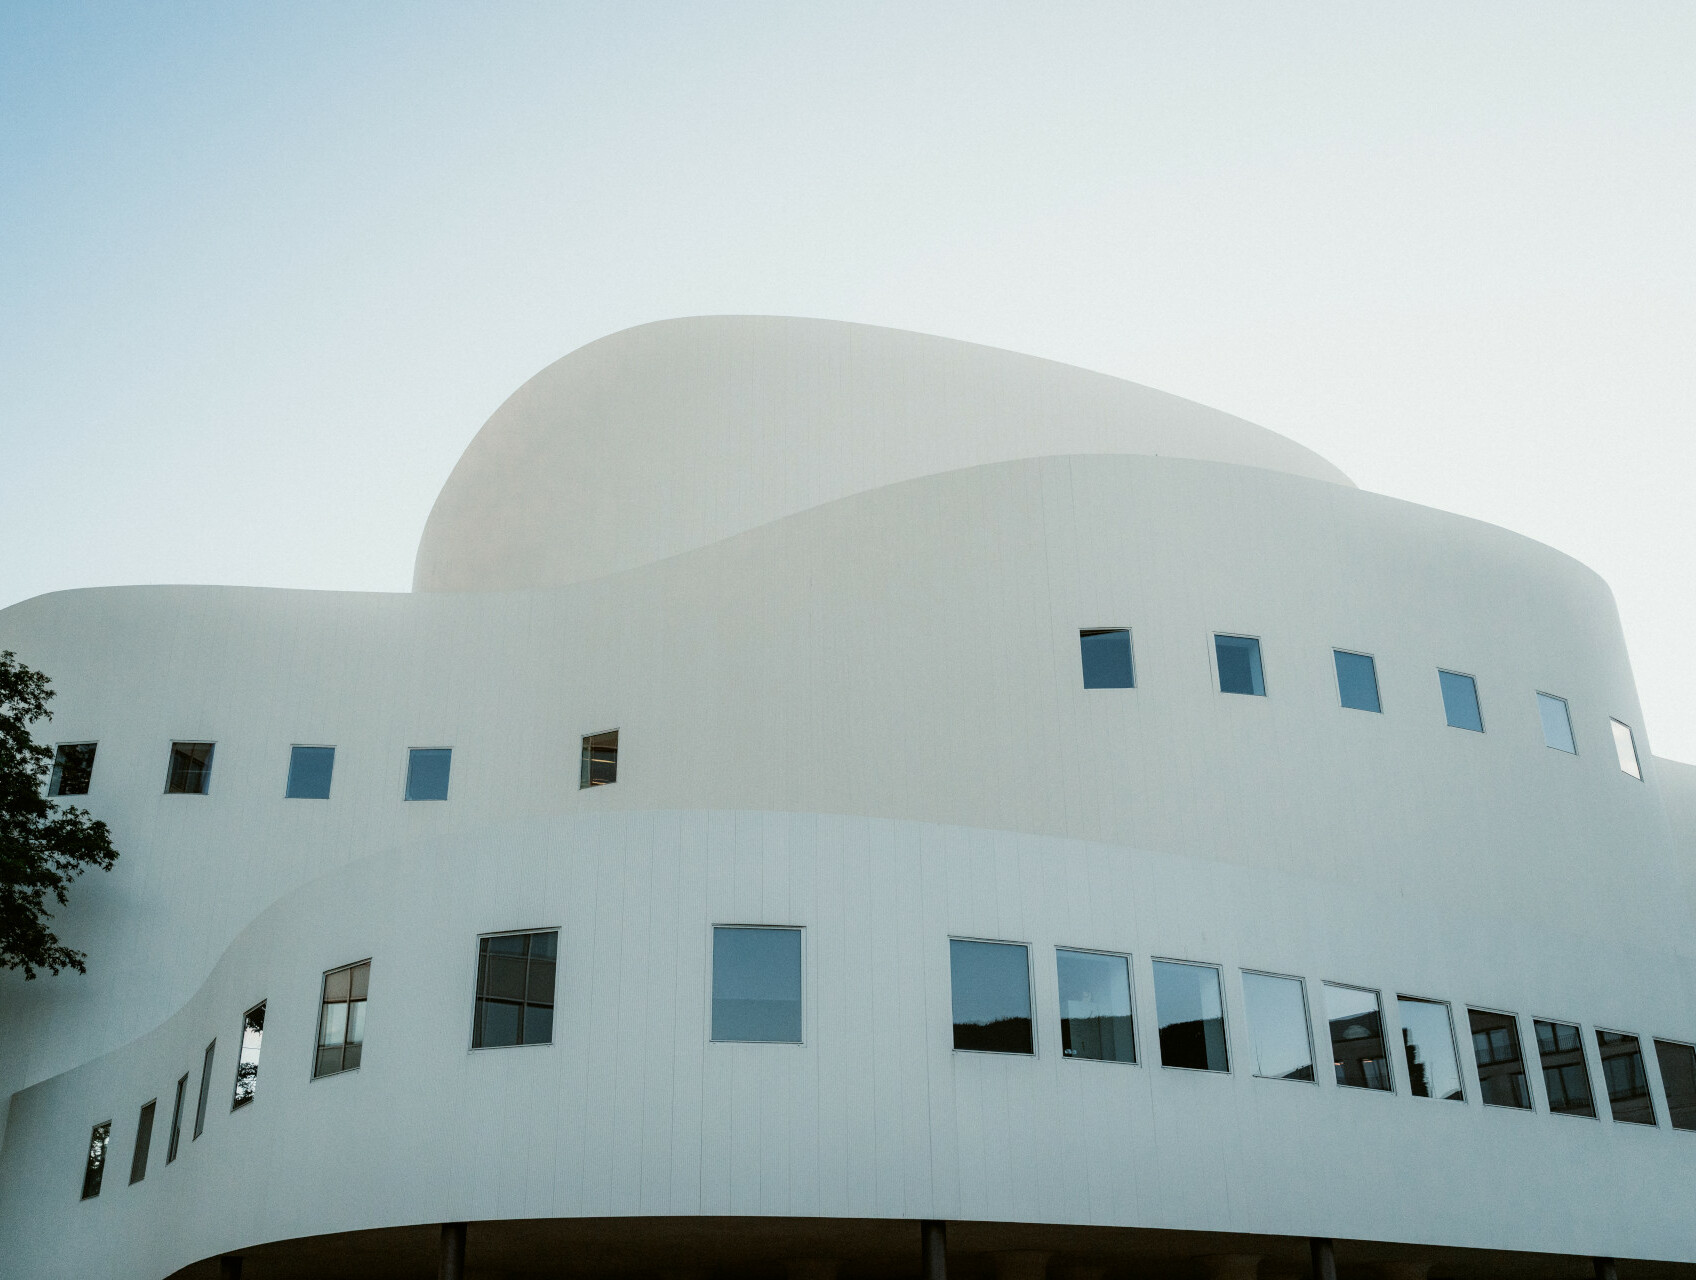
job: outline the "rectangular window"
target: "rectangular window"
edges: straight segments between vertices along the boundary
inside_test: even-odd
[[[88,1152],[81,1198],[85,1200],[99,1195],[101,1187],[112,1122],[106,1121],[93,1126]]]
[[[1484,1104],[1521,1109],[1532,1109],[1515,1015],[1468,1008],[1468,1015]]]
[[[1439,677],[1447,724],[1451,727],[1482,733],[1483,729],[1475,682],[1473,676],[1439,669]]]
[[[173,1162],[178,1155],[184,1106],[189,1075],[186,1073],[177,1081],[167,1153],[167,1164]]]
[[[1579,1028],[1575,1025],[1543,1020],[1533,1020],[1538,1052],[1551,1113],[1593,1118],[1597,1116]]]
[[[193,1138],[197,1139],[203,1133],[207,1112],[211,1077],[216,1040],[206,1046],[203,1061],[203,1066],[199,1089]]]
[[[801,1043],[803,1038],[802,1001],[802,930],[792,927],[713,926],[713,947],[711,1039],[724,1042]]]
[[[487,936],[479,939],[477,979],[472,1048],[481,1048],[552,1043],[558,932],[552,930]]]
[[[1260,643],[1258,638],[1220,634],[1215,634],[1215,653],[1221,692],[1259,696],[1265,695]]]
[[[368,960],[325,973],[313,1076],[317,1078],[358,1068],[361,1062],[370,964]]]
[[[1333,650],[1334,660],[1340,699],[1342,707],[1377,713],[1382,712],[1375,672],[1375,662],[1372,656],[1349,651]]]
[[[1215,966],[1188,962],[1156,960],[1153,964],[1161,1061],[1167,1067],[1226,1072],[1229,1066],[1219,973]]]
[[[1397,1004],[1410,1090],[1413,1096],[1447,1100],[1464,1101],[1451,1009],[1446,1002],[1399,995]]]
[[[1393,1088],[1384,1037],[1380,996],[1376,991],[1327,982],[1323,986],[1326,1015],[1330,1029],[1336,1083],[1340,1086],[1388,1091]]]
[[[1615,1122],[1653,1126],[1657,1124],[1647,1078],[1646,1066],[1637,1036],[1598,1029],[1595,1034],[1601,1059],[1601,1067],[1609,1097],[1611,1114]]]
[[[1638,780],[1642,779],[1639,760],[1635,746],[1633,730],[1627,725],[1615,719],[1610,719],[1620,770]]]
[[[145,1179],[150,1149],[152,1132],[156,1110],[156,1098],[143,1105],[140,1111],[129,1180],[132,1185]]]
[[[1128,1063],[1136,1063],[1128,959],[1125,955],[1056,948],[1061,1023],[1062,1052],[1064,1057]]]
[[[1673,1128],[1687,1131],[1696,1130],[1696,1047],[1687,1044],[1656,1039],[1654,1043],[1668,1105],[1670,1122]]]
[[[613,730],[586,736],[582,739],[582,750],[580,772],[580,789],[611,784],[616,782],[618,750],[618,730]]]
[[[232,1111],[249,1103],[255,1098],[266,1004],[262,1001],[244,1014],[239,1056],[232,1101]]]
[[[285,798],[314,799],[329,799],[335,753],[335,747],[293,745],[291,749],[290,764],[286,783]]]
[[[1088,629],[1079,631],[1084,688],[1134,688],[1134,674],[1130,630],[1122,629]]]
[[[97,743],[85,743],[61,744],[57,747],[47,794],[52,797],[89,794]]]
[[[1254,1074],[1263,1078],[1314,1081],[1315,1075],[1304,983],[1299,978],[1245,971],[1242,975],[1247,1018],[1254,1061]]]
[[[1020,1054],[1035,1054],[1028,950],[1024,944],[958,939],[950,939],[953,1036],[955,1050]]]
[[[1565,699],[1538,691],[1537,699],[1544,740],[1547,747],[1571,754],[1576,754],[1576,747],[1571,728],[1568,705]]]
[[[172,742],[166,787],[166,794],[185,794],[208,795],[214,748],[215,744],[206,742]]]
[[[406,801],[443,801],[447,800],[451,762],[452,748],[412,748],[409,753],[405,795]]]

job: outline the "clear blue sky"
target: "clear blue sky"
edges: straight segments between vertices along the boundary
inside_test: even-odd
[[[1233,411],[1314,446],[1369,488],[1497,522],[1573,553],[1608,578],[1619,597],[1656,751],[1696,760],[1696,501],[1696,4],[467,4],[83,5],[12,0],[0,16],[0,605],[61,587],[167,580],[404,591],[423,518],[458,454],[495,405],[542,365],[596,336],[662,316],[739,311],[818,315],[937,332],[1095,367]]]

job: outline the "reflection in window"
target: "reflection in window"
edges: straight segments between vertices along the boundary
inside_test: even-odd
[[[106,1121],[93,1126],[86,1162],[81,1198],[87,1200],[100,1194],[107,1149],[109,1142],[112,1121]]]
[[[712,1040],[721,1041],[800,1044],[803,1039],[802,1000],[802,932],[799,928],[714,926],[713,939]]]
[[[540,931],[482,937],[479,941],[478,968],[472,1047],[479,1048],[551,1043],[553,1024],[558,931]]]
[[[616,783],[617,773],[618,745],[619,732],[613,730],[586,736],[582,739],[582,750],[580,770],[580,789]]]
[[[49,783],[48,796],[88,795],[97,743],[60,744],[56,751]]]
[[[265,1013],[265,1002],[261,1001],[245,1014],[231,1110],[249,1104],[255,1097]]]
[[[404,797],[406,801],[445,801],[448,796],[452,752],[451,748],[414,748],[409,751],[408,769]]]
[[[1242,974],[1246,1009],[1255,1075],[1268,1078],[1313,1081],[1315,1075],[1304,988],[1301,979],[1246,971]]]
[[[1513,1015],[1470,1009],[1468,1013],[1475,1057],[1479,1072],[1484,1104],[1530,1110],[1531,1105],[1521,1052],[1516,1020]]]
[[[1472,676],[1455,672],[1439,670],[1440,685],[1448,726],[1482,733],[1483,729],[1475,682]]]
[[[1620,721],[1610,719],[1620,770],[1641,781],[1642,777],[1632,729]]]
[[[1646,1067],[1637,1036],[1598,1029],[1596,1035],[1604,1081],[1608,1093],[1612,1117],[1617,1122],[1654,1126],[1656,1122],[1646,1072]]]
[[[1681,1130],[1696,1130],[1696,1047],[1687,1044],[1656,1039],[1655,1046],[1672,1127]]]
[[[1161,1058],[1163,1066],[1224,1072],[1229,1070],[1226,1036],[1218,969],[1213,966],[1186,962],[1156,960],[1153,965]]]
[[[145,1178],[150,1151],[151,1137],[156,1111],[156,1099],[145,1103],[140,1110],[137,1133],[132,1156],[132,1165],[129,1178],[130,1185],[140,1182]]]
[[[1551,1113],[1595,1118],[1596,1112],[1579,1029],[1576,1025],[1543,1020],[1533,1020],[1538,1052]]]
[[[1537,699],[1544,740],[1547,747],[1576,755],[1576,747],[1571,728],[1567,700],[1538,691]]]
[[[312,799],[329,799],[335,753],[335,747],[294,745],[291,749],[290,764],[286,783],[285,798]]]
[[[1464,1101],[1450,1007],[1446,1002],[1402,996],[1398,996],[1397,1005],[1410,1090],[1412,1096]]]
[[[214,747],[214,743],[194,742],[172,742],[166,788],[166,794],[190,794],[201,795],[208,794]]]
[[[1079,631],[1084,688],[1131,688],[1135,686],[1130,633],[1128,629],[1093,629]]]
[[[368,960],[325,973],[313,1075],[317,1078],[358,1068],[361,1062],[370,965]]]
[[[1374,659],[1369,655],[1334,649],[1334,662],[1342,707],[1372,712],[1382,712],[1376,680]]]
[[[173,1162],[177,1158],[179,1147],[182,1121],[189,1075],[186,1073],[177,1081],[167,1153],[167,1163]]]
[[[214,1040],[207,1046],[204,1054],[193,1135],[196,1140],[203,1133],[205,1124],[216,1041]]]
[[[1023,944],[950,939],[953,1036],[955,1050],[1025,1054],[1034,1054],[1028,951]]]
[[[1061,1020],[1062,1053],[1066,1057],[1132,1063],[1136,1062],[1128,963],[1126,956],[1059,948],[1056,952]]]
[[[1217,664],[1221,692],[1261,696],[1265,693],[1259,639],[1249,637],[1216,634],[1214,638]]]
[[[1329,1023],[1336,1081],[1341,1086],[1388,1091],[1392,1086],[1384,1038],[1379,994],[1375,991],[1325,982],[1323,986],[1326,1015]]]

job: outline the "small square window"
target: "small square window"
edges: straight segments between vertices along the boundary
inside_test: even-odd
[[[1349,651],[1333,650],[1341,706],[1346,708],[1378,713],[1381,709],[1373,656]]]
[[[1392,1090],[1391,1071],[1384,1038],[1380,996],[1376,991],[1327,982],[1323,986],[1326,1017],[1329,1024],[1336,1082],[1339,1086],[1387,1091]]]
[[[409,753],[405,797],[406,801],[443,801],[447,800],[452,756],[452,748],[412,748]]]
[[[1246,971],[1242,975],[1255,1075],[1265,1078],[1312,1082],[1315,1076],[1304,984],[1300,978]]]
[[[586,736],[582,740],[582,749],[580,775],[580,789],[616,783],[618,755],[618,729]]]
[[[1544,740],[1547,747],[1571,754],[1576,754],[1576,747],[1571,728],[1568,705],[1564,698],[1539,692],[1536,694]]]
[[[358,1068],[361,1064],[370,964],[369,960],[326,972],[323,982],[323,994],[313,1074],[316,1078]]]
[[[56,751],[47,795],[52,797],[89,794],[97,743],[60,744]]]
[[[1639,780],[1642,779],[1639,760],[1631,727],[1617,720],[1610,720],[1619,764],[1621,771]]]
[[[294,745],[291,749],[290,763],[286,785],[285,798],[312,799],[329,799],[335,752],[335,747]]]
[[[1024,944],[950,938],[953,1044],[954,1050],[1029,1055],[1035,1052],[1028,951]]]
[[[485,1048],[551,1043],[555,1000],[558,930],[485,936],[479,940],[477,979],[472,1048]]]
[[[1222,634],[1214,634],[1220,692],[1260,696],[1265,695],[1260,642],[1257,638]]]
[[[1468,1016],[1484,1105],[1528,1110],[1532,1108],[1515,1016],[1511,1014],[1468,1008]]]
[[[765,1043],[801,1043],[803,1038],[802,1005],[802,930],[792,927],[714,926],[713,935],[711,1040]]]
[[[1597,1116],[1578,1025],[1548,1020],[1534,1020],[1533,1024],[1550,1113],[1593,1118]]]
[[[1084,688],[1131,688],[1135,686],[1130,633],[1128,629],[1087,629],[1080,631],[1080,647]]]
[[[265,1016],[266,1004],[262,1001],[245,1013],[231,1110],[250,1104],[255,1098]]]
[[[1596,1029],[1596,1036],[1604,1082],[1608,1092],[1612,1118],[1615,1122],[1653,1126],[1657,1124],[1647,1077],[1645,1061],[1636,1035]]]
[[[1153,966],[1161,1062],[1163,1066],[1220,1072],[1229,1072],[1226,1030],[1218,968],[1190,962],[1155,960]]]
[[[1483,728],[1475,681],[1470,675],[1443,670],[1438,671],[1447,724],[1451,727],[1482,733]]]
[[[166,789],[167,794],[208,795],[214,748],[215,744],[207,742],[172,742]]]
[[[1059,948],[1056,953],[1060,1003],[1062,1051],[1064,1057],[1130,1063],[1136,1063],[1128,959],[1125,955]]]

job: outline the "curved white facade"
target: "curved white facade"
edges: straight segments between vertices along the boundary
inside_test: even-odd
[[[718,319],[653,324],[597,342],[540,373],[489,420],[437,500],[408,596],[165,586],[62,592],[0,611],[0,644],[55,681],[54,742],[99,742],[87,803],[124,853],[113,874],[83,879],[56,927],[90,956],[88,976],[0,980],[0,1238],[7,1276],[161,1277],[239,1252],[258,1275],[407,1275],[430,1223],[469,1221],[470,1272],[716,1270],[730,1274],[825,1256],[857,1275],[917,1270],[902,1222],[947,1219],[955,1252],[1148,1272],[1204,1255],[1261,1256],[1265,1275],[1302,1271],[1306,1237],[1336,1237],[1340,1265],[1433,1266],[1433,1274],[1562,1274],[1595,1255],[1696,1269],[1696,1133],[1675,1128],[1653,1042],[1696,1043],[1696,770],[1651,756],[1611,594],[1583,565],[1499,528],[1361,491],[1306,449],[1234,418],[1099,375],[941,339],[815,321]],[[1254,1076],[1244,970],[1304,979],[1318,1063],[1330,1062],[1323,982],[1381,991],[1386,1040],[1399,1043],[1398,994],[1449,1002],[1457,1024],[1463,1102],[1416,1097],[1394,1051],[1389,1092]],[[710,1041],[713,925],[802,929],[802,1044]],[[552,1044],[472,1051],[470,1033],[481,934],[560,931]],[[986,1054],[953,1049],[950,938],[1005,940],[1029,947],[1035,1054]],[[1060,1050],[1056,947],[1129,955],[1138,1064],[1069,1060]],[[1218,965],[1230,1071],[1162,1067],[1152,960]],[[371,959],[363,1065],[316,1081],[311,1069],[324,972]],[[1516,1014],[1532,1109],[1483,1106],[1467,1008]],[[1578,1024],[1600,1119],[1551,1114],[1532,1020]],[[1640,1036],[1655,1125],[1612,1120],[1595,1030]],[[216,1039],[206,1131],[165,1162],[174,1086]],[[1129,628],[1136,688],[1083,688],[1079,630]],[[1259,638],[1266,696],[1220,693],[1214,634]],[[161,795],[172,740],[216,742],[209,794]],[[292,744],[337,748],[329,800],[283,798]],[[268,1006],[255,1101],[230,1110],[242,1012]],[[403,800],[408,749],[452,747],[448,800]],[[1341,707],[1332,650],[1373,655],[1382,713]],[[617,783],[578,788],[581,737],[620,730]],[[1485,732],[1448,727],[1438,669],[1475,678]],[[1545,747],[1536,693],[1567,700],[1577,754]],[[114,1121],[102,1192],[79,1201],[91,1125]],[[139,1106],[159,1099],[146,1178],[127,1183]],[[1609,720],[1635,728],[1642,781],[1620,770]]]

